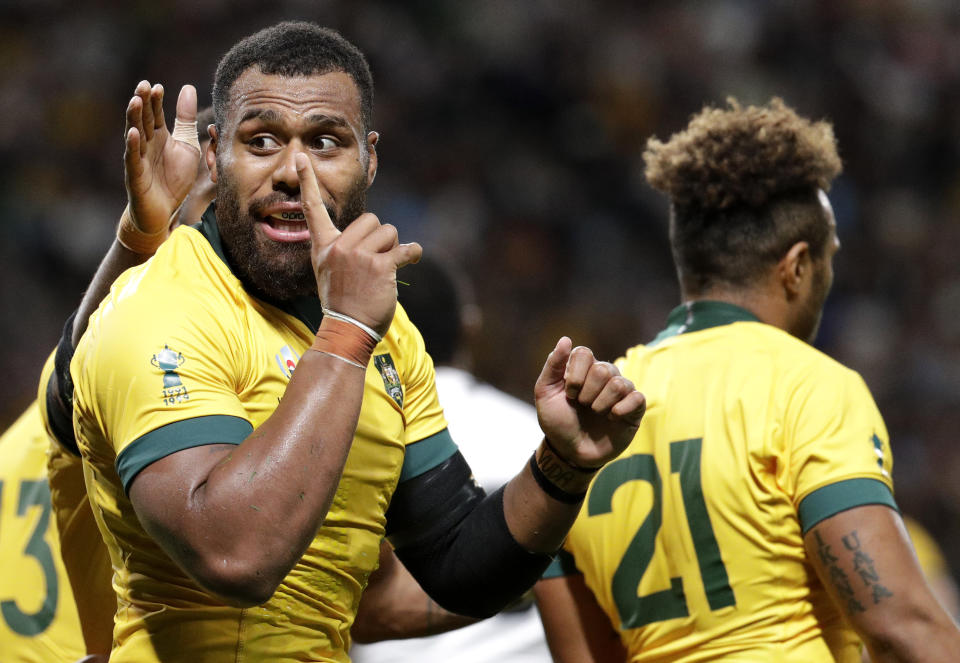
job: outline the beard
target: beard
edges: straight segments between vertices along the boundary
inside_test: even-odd
[[[225,169],[218,165],[219,180],[216,201],[216,215],[224,250],[230,266],[248,291],[260,298],[268,301],[282,303],[304,296],[317,296],[316,277],[311,258],[311,241],[279,242],[271,240],[256,230],[256,222],[264,219],[263,210],[276,203],[300,200],[299,191],[290,194],[278,191],[250,202],[246,210],[241,210],[236,181]],[[351,186],[340,211],[325,206],[332,222],[341,231],[366,210],[366,176],[361,174]]]

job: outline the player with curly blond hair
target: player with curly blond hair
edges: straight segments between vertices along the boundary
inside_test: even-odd
[[[842,168],[830,123],[808,121],[776,98],[764,106],[705,108],[667,142],[650,139],[645,154],[647,180],[670,198],[670,238],[684,302],[669,315],[666,328],[652,342],[632,348],[616,363],[624,375],[645,388],[647,415],[627,451],[597,474],[563,553],[536,588],[555,661],[715,661],[761,662],[860,661],[860,637],[876,661],[949,661],[960,651],[960,632],[934,598],[923,577],[893,498],[889,439],[880,414],[861,376],[811,347],[833,277],[832,260],[839,247],[833,213],[825,191]]]

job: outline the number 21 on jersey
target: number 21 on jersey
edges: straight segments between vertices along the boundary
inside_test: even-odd
[[[627,547],[612,579],[612,594],[619,613],[622,629],[637,628],[651,623],[689,615],[682,577],[670,578],[670,587],[647,595],[638,595],[638,587],[654,556],[655,544],[663,519],[663,487],[660,472],[652,454],[637,454],[610,462],[596,477],[588,499],[587,513],[590,517],[611,513],[614,493],[623,485],[636,481],[650,483],[653,493],[652,507]],[[715,610],[735,605],[735,599],[710,520],[702,490],[701,473],[701,438],[670,442],[670,473],[678,474],[684,508],[710,610]]]

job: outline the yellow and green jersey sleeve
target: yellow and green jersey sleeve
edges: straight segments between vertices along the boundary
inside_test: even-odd
[[[51,512],[51,502],[47,479],[47,454],[49,446],[37,403],[33,403],[0,438],[0,577],[0,660],[27,663],[48,663],[52,661],[72,661],[86,654],[72,591],[61,557],[56,522]]]
[[[856,374],[784,332],[759,322],[745,310],[717,302],[699,302],[673,312],[666,331],[651,345],[633,348],[616,365],[647,396],[647,414],[627,451],[597,474],[565,547],[570,556],[547,572],[556,575],[579,571],[624,641],[632,661],[697,661],[736,655],[738,661],[859,661],[858,644],[807,562],[802,534],[817,522],[838,512],[866,504],[893,506],[890,454],[886,430],[866,387]]]

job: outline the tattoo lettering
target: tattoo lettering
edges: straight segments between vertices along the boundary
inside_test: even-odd
[[[878,604],[881,599],[893,596],[892,592],[881,584],[879,575],[875,568],[873,559],[862,548],[855,529],[851,534],[843,537],[843,545],[854,554],[853,559],[854,571],[871,591],[874,604]]]
[[[863,612],[867,609],[856,599],[854,590],[847,575],[837,564],[839,558],[831,553],[831,547],[824,542],[819,532],[815,529],[814,533],[817,543],[817,550],[819,558],[827,569],[830,578],[842,600],[846,602],[849,613],[858,613]]]
[[[545,476],[553,483],[562,488],[568,485],[575,477],[574,472],[562,465],[559,461],[548,454],[544,453],[538,459],[538,463]]]

